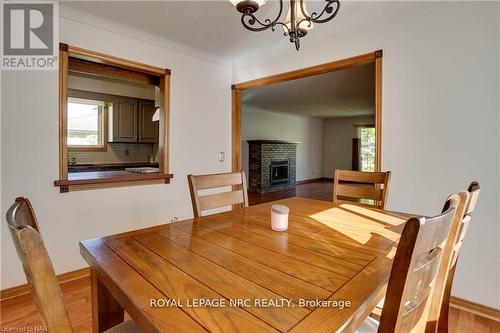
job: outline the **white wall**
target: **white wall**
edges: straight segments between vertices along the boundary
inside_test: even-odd
[[[355,125],[374,125],[374,116],[364,116],[362,117],[346,117],[325,119],[323,123],[323,139],[322,162],[322,177],[332,178],[335,169],[346,169],[350,170],[352,167],[352,151],[353,129]]]
[[[471,180],[479,180],[483,189],[462,252],[452,294],[500,309],[500,258],[499,177],[499,82],[499,3],[452,2],[440,4],[427,10],[379,23],[357,33],[323,40],[317,44],[305,43],[298,53],[291,46],[288,54],[233,69],[234,83],[365,53],[383,48],[383,168],[393,171],[389,201],[389,209],[428,214],[439,213],[447,194],[465,189]]]
[[[171,69],[171,171],[174,175],[171,184],[143,186],[76,192],[61,194],[52,182],[58,178],[58,73],[54,71],[3,71],[1,75],[1,136],[2,181],[1,194],[1,268],[1,289],[24,283],[25,279],[3,217],[16,196],[27,196],[31,199],[39,219],[42,233],[55,266],[56,272],[60,273],[84,267],[85,263],[79,254],[78,241],[167,222],[174,216],[184,219],[192,216],[186,174],[191,173],[222,172],[230,170],[230,96],[231,69],[110,32],[61,19],[60,24],[60,41],[73,45],[141,62]],[[223,164],[218,161],[219,151],[225,151],[227,158]]]
[[[247,140],[266,139],[300,142],[297,146],[297,181],[321,177],[322,128],[323,120],[319,118],[297,115],[270,110],[248,105],[242,105],[242,162],[243,168],[248,176],[248,145]]]
[[[498,62],[497,67],[498,65],[497,72],[497,106],[498,110],[497,114],[498,122],[498,127],[500,130],[500,23],[498,23],[497,46],[497,56]],[[500,132],[497,137],[498,165],[500,168]],[[496,267],[497,265],[497,276],[500,276],[500,254],[497,258]],[[500,241],[497,241],[497,253],[500,253]],[[499,20],[500,22],[500,4],[497,11]],[[498,177],[498,184],[497,188],[500,189],[500,174]],[[500,217],[500,205],[497,205],[498,209],[498,214]]]

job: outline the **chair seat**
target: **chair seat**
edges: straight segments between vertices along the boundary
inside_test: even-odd
[[[128,320],[111,328],[111,329],[105,331],[104,333],[141,333],[140,329],[138,327],[133,320]]]
[[[375,333],[378,331],[379,323],[378,321],[370,317],[367,317],[366,319],[356,331],[356,333]]]

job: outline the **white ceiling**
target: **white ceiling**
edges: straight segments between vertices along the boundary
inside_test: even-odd
[[[339,71],[267,86],[262,88],[245,91],[243,97],[243,105],[251,105],[266,109],[309,116],[324,118],[357,116],[374,115],[374,87],[375,72],[373,64],[367,65]]]
[[[168,42],[165,46],[180,48],[191,55],[200,56],[216,62],[237,65],[255,61],[273,55],[284,53],[293,47],[278,29],[274,32],[269,30],[257,33],[246,30],[241,24],[240,15],[229,1],[225,0],[207,1],[64,1],[60,3],[60,15],[66,18],[129,35],[136,31],[134,38],[162,40]],[[379,21],[402,16],[435,5],[435,2],[415,2],[373,1],[369,2],[353,1],[341,1],[340,12],[336,18],[326,24],[316,24],[311,33],[302,40],[302,47],[307,49],[309,40],[322,38],[327,35],[352,33],[364,28],[368,28]],[[259,18],[273,17],[277,12],[278,2],[270,0],[256,13]],[[325,1],[307,0],[309,12],[321,9]],[[285,12],[282,17],[286,15],[289,2],[285,0]]]

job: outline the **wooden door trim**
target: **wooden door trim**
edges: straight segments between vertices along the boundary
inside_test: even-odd
[[[311,76],[332,72],[364,65],[371,63],[375,63],[375,127],[376,133],[375,171],[382,171],[382,64],[383,50],[378,50],[373,52],[318,65],[273,75],[231,85],[232,94],[232,172],[240,171],[242,167],[241,162],[241,118],[242,106],[241,93],[246,90],[264,87],[270,85],[294,80]]]
[[[382,172],[382,51],[380,51],[380,57],[376,57],[375,62],[375,171]]]
[[[170,74],[170,70],[137,62],[106,54],[98,52],[85,49],[78,47],[61,43],[61,45],[65,45],[67,52],[71,54],[71,56],[80,58],[84,60],[88,60],[90,59],[95,62],[97,58],[100,63],[134,71],[152,75],[159,76],[166,74]]]

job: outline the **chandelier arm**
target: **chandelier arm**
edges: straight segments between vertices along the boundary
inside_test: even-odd
[[[279,11],[275,19],[272,22],[269,18],[264,20],[262,23],[253,13],[248,12],[243,14],[241,18],[242,25],[247,29],[251,31],[258,32],[266,30],[270,28],[274,28],[278,21],[281,16],[283,9],[283,0],[279,0]],[[257,24],[261,25],[256,27],[253,25]]]
[[[290,34],[290,30],[287,25],[281,22],[276,22],[272,28],[273,32],[274,31],[276,26],[281,25],[283,27],[284,31],[284,36],[288,36]]]
[[[312,20],[310,17],[305,17],[307,18],[302,19],[298,22],[297,27],[300,27],[302,22],[308,22],[308,25],[306,25],[310,28],[313,21]]]
[[[308,21],[316,23],[324,23],[329,21],[334,18],[337,14],[340,8],[340,4],[339,0],[327,0],[328,2],[320,14],[313,12],[310,16],[304,15]],[[322,18],[325,13],[329,15],[328,17]],[[335,10],[332,4],[336,4]]]

